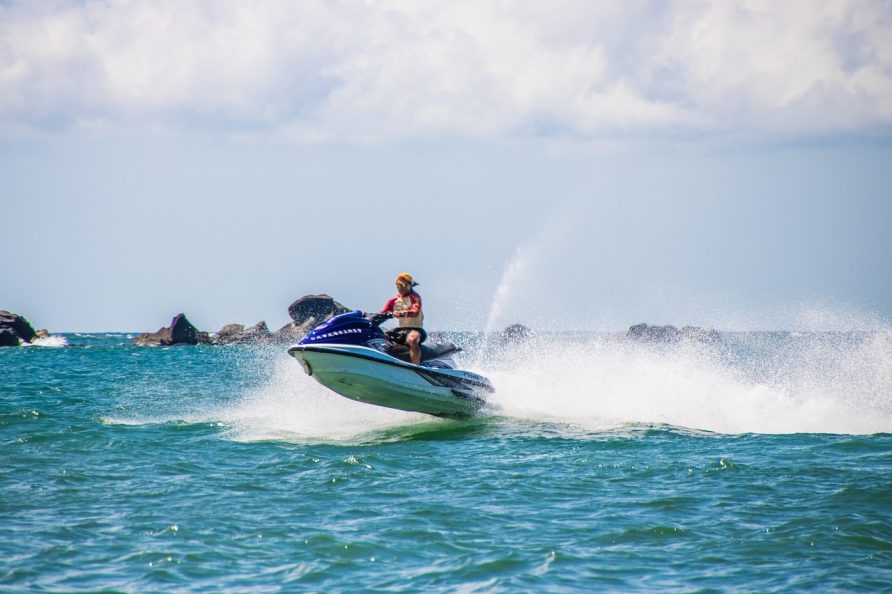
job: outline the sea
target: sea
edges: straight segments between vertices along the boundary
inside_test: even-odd
[[[609,333],[543,333],[513,344],[474,331],[447,335],[464,349],[458,364],[489,377],[497,390],[480,415],[467,421],[446,420],[353,402],[324,389],[278,346],[186,346],[155,348],[130,346],[133,333],[66,334],[43,340],[42,346],[0,349],[0,591],[5,592],[830,592],[892,592],[892,330],[863,332],[728,332],[716,343],[648,344]]]

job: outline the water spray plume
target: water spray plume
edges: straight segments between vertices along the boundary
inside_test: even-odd
[[[767,354],[749,337],[727,336],[721,345],[643,345],[603,335],[570,344],[556,335],[536,338],[537,343],[484,370],[498,388],[491,401],[494,414],[534,421],[570,423],[593,431],[612,430],[622,426],[661,425],[721,433],[872,433],[892,431],[892,332],[867,335],[820,335],[761,337],[771,343]]]

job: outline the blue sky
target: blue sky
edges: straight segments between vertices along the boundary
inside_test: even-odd
[[[497,328],[517,321],[541,328],[619,330],[638,322],[709,325],[724,329],[869,327],[892,322],[892,8],[885,2],[798,3],[595,3],[568,1],[552,3],[305,2],[4,3],[0,8],[0,203],[7,247],[0,252],[0,304],[53,331],[154,330],[182,310],[202,329],[267,320],[274,329],[287,322],[286,306],[304,293],[327,292],[349,306],[375,310],[393,291],[393,276],[406,269],[419,278],[431,329]]]

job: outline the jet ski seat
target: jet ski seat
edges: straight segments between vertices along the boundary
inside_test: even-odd
[[[462,349],[451,343],[435,343],[430,345],[421,344],[422,356],[422,361],[438,358],[451,355],[461,351]]]
[[[422,363],[431,360],[440,358],[446,356],[450,356],[463,350],[452,343],[445,343],[434,343],[429,345],[425,344],[421,344]],[[407,346],[401,344],[388,341],[384,350],[390,355],[410,363],[409,350]]]

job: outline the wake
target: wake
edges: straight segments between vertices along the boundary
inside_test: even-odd
[[[671,427],[694,433],[745,434],[782,434],[805,433],[868,434],[892,432],[892,332],[884,330],[871,333],[780,335],[765,333],[725,335],[721,345],[653,345],[636,343],[617,336],[593,334],[582,338],[556,334],[539,336],[524,344],[500,348],[495,341],[479,341],[487,345],[482,353],[471,347],[459,357],[458,365],[489,377],[496,389],[481,417],[464,424],[488,432],[541,432],[549,435],[622,432],[644,427]],[[457,431],[463,423],[358,403],[335,394],[308,377],[297,362],[283,353],[266,351],[256,354],[254,373],[264,379],[221,405],[160,418],[115,419],[111,422],[154,422],[219,423],[226,438],[241,441],[279,441],[309,443],[364,443],[406,439],[423,433]]]
[[[562,344],[551,337],[532,343],[511,354],[501,353],[481,371],[490,377],[498,390],[490,400],[492,409],[501,415],[539,421],[569,422],[596,430],[609,430],[625,425],[663,425],[728,434],[751,433],[779,434],[806,433],[872,434],[892,431],[892,332],[883,331],[855,338],[850,335],[811,335],[759,350],[744,337],[735,345],[731,336],[721,345],[654,346],[631,343],[621,339],[604,337],[579,344]]]

